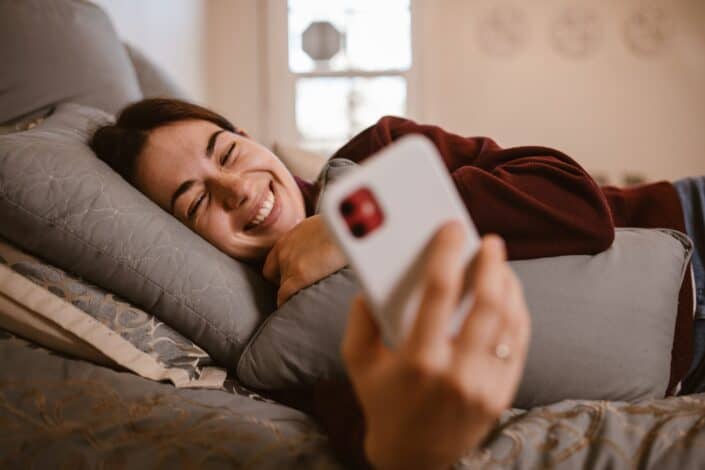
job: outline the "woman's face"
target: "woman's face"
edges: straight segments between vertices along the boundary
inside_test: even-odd
[[[262,259],[278,239],[306,217],[304,200],[294,179],[278,158],[266,148],[248,137],[227,131],[208,121],[202,120],[186,120],[159,127],[150,132],[145,148],[137,159],[135,179],[137,187],[158,204],[222,251],[238,259],[247,260]]]

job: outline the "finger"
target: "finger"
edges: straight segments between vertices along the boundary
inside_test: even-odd
[[[495,338],[494,331],[498,327],[499,321],[498,315],[501,313],[504,302],[503,296],[505,260],[506,256],[503,242],[498,236],[485,236],[474,261],[474,277],[471,287],[474,291],[475,301],[460,330],[455,341],[463,354],[470,350],[478,350]]]
[[[341,344],[341,351],[347,367],[353,372],[361,365],[374,363],[382,352],[384,348],[381,341],[381,333],[378,325],[376,321],[373,317],[365,300],[362,295],[358,295],[352,302],[342,343]]]
[[[519,281],[509,266],[505,264],[503,287],[503,292],[501,304],[497,306],[496,316],[501,318],[501,324],[496,336],[491,344],[495,346],[501,343],[506,344],[510,349],[510,354],[513,359],[522,359],[526,354],[530,329],[528,311],[523,296],[523,292]]]
[[[506,295],[506,300],[505,309],[502,314],[503,318],[503,328],[499,338],[496,340],[507,343],[510,348],[514,357],[521,360],[526,356],[530,334],[530,319],[520,282],[509,266],[506,271],[505,289]]]
[[[447,331],[449,319],[459,299],[463,280],[464,268],[461,253],[465,235],[458,221],[445,224],[435,235],[425,250],[423,284],[423,292],[417,315],[406,342],[407,347],[416,352],[421,352],[427,349],[431,350],[442,341],[447,340]]]
[[[454,363],[461,365],[471,361],[478,355],[483,356],[493,353],[496,346],[496,338],[498,338],[503,326],[503,320],[496,305],[478,297],[464,322],[461,332],[453,339],[453,351]]]
[[[496,338],[500,336],[504,326],[500,315],[487,315],[474,325],[479,333],[478,337],[482,343],[477,342],[463,353],[454,355],[451,368],[453,372],[466,387],[474,390],[477,395],[484,398],[485,403],[484,410],[494,416],[510,405],[515,394],[522,369],[519,365],[523,365],[523,361],[516,360],[513,350],[509,358],[501,359],[496,356],[495,348],[498,343]],[[478,380],[479,376],[483,380]]]
[[[479,248],[472,261],[469,272],[469,284],[474,288],[477,284],[481,276],[478,274],[481,269],[486,269],[486,264],[492,261],[492,256],[501,257],[503,261],[506,260],[506,249],[502,238],[495,234],[488,234],[482,237]]]
[[[530,331],[530,317],[524,294],[522,285],[520,281],[513,271],[509,268],[508,281],[508,313],[509,326],[513,330],[517,330],[517,334],[523,338],[525,344],[527,342]]]
[[[275,244],[268,254],[265,260],[262,271],[264,277],[272,283],[279,284],[280,280],[279,252],[278,245]]]
[[[528,315],[524,301],[520,283],[509,266],[503,262],[497,262],[504,258],[503,253],[496,253],[492,263],[492,241],[489,248],[483,247],[482,258],[478,259],[477,296],[478,300],[468,317],[462,342],[454,350],[453,370],[461,379],[477,389],[477,393],[488,398],[487,408],[494,415],[512,404],[522,376],[526,359],[528,335]],[[496,348],[501,342],[509,347],[510,357],[500,359],[496,354]],[[497,290],[488,292],[487,286],[501,287]],[[476,377],[483,377],[482,381],[477,382]],[[492,269],[497,266],[502,269]]]
[[[498,327],[494,338],[488,346],[488,350],[486,354],[485,367],[492,372],[486,373],[485,385],[495,392],[494,400],[498,407],[510,405],[513,399],[520,382],[525,364],[528,340],[528,315],[523,299],[520,283],[510,268],[505,265],[504,274],[504,289],[506,300],[495,316],[499,318]],[[497,358],[494,350],[500,343],[504,343],[509,349],[509,356],[503,359]],[[482,351],[475,354],[481,355]]]

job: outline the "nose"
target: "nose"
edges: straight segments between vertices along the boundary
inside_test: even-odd
[[[211,179],[210,184],[210,190],[214,198],[222,203],[223,207],[228,211],[237,209],[247,202],[251,196],[249,189],[250,185],[237,176],[230,175]]]

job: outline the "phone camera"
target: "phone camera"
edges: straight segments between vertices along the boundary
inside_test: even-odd
[[[357,223],[359,224],[354,224],[351,229],[352,232],[355,237],[360,238],[364,237],[367,232],[365,225],[361,223]]]
[[[376,230],[383,223],[384,217],[379,205],[374,195],[368,188],[359,188],[342,200],[339,206],[339,211],[353,236],[357,238],[361,238],[365,237]]]
[[[354,211],[355,207],[353,203],[348,200],[346,200],[341,204],[340,209],[341,213],[343,216],[347,216],[351,215]]]

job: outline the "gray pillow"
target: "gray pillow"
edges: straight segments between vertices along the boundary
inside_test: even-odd
[[[142,97],[135,72],[124,48],[116,34],[107,15],[97,6],[89,2],[76,0],[31,0],[13,1],[0,1],[0,62],[2,69],[0,76],[0,124],[56,103],[68,101],[89,105],[114,113],[130,102],[138,100]]]
[[[63,104],[38,126],[28,131],[0,136],[0,235],[22,248],[65,270],[118,295],[154,315],[192,340],[224,366],[234,366],[247,341],[265,315],[275,309],[275,288],[253,270],[219,251],[133,188],[96,157],[85,143],[94,129],[111,118],[101,111],[73,104]]]
[[[568,256],[511,262],[512,267],[522,282],[532,318],[532,339],[524,375],[514,406],[528,408],[570,398],[579,399],[633,400],[651,397],[663,397],[668,387],[680,288],[693,246],[685,235],[672,230],[618,229],[614,244],[609,250],[595,256]],[[350,300],[358,288],[351,271],[345,269],[294,296],[263,323],[243,352],[237,368],[238,377],[248,386],[260,389],[279,389],[311,384],[322,378],[342,378],[345,374],[339,351]]]

